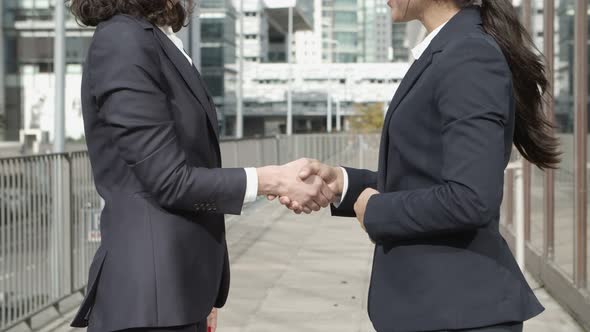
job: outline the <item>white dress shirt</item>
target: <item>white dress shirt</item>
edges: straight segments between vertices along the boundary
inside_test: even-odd
[[[257,173],[256,168],[245,168],[247,180],[246,190],[243,204],[254,202],[257,198],[258,194],[258,177]],[[166,26],[162,27],[159,27],[182,53],[184,55],[191,65],[193,64],[192,60],[188,54],[184,51],[183,43],[181,39],[177,37],[173,30],[170,26]]]
[[[415,60],[418,60],[433,40],[448,22],[448,21],[438,27],[426,36],[424,40],[414,47],[411,51],[413,56]],[[343,169],[344,177],[344,181],[343,192],[341,197],[341,201],[343,201],[346,195],[348,188],[348,175],[345,169]],[[337,207],[340,204],[333,204]]]
[[[414,47],[411,51],[413,56],[415,60],[418,60],[424,52],[428,47],[432,41],[438,34],[448,22],[449,21],[447,21],[438,27],[426,36],[424,40]]]

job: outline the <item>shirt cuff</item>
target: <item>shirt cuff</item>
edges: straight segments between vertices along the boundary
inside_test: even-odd
[[[334,207],[338,208],[345,198],[347,193],[349,184],[349,180],[347,172],[345,168],[343,167],[341,167],[343,174],[343,190],[340,196],[340,198],[338,202],[333,203]]]
[[[255,202],[258,195],[258,177],[256,168],[245,168],[247,180],[246,190],[244,200],[244,204]]]

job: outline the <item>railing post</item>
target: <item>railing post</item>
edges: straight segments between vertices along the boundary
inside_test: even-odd
[[[524,189],[524,177],[522,165],[524,161],[520,161],[515,171],[516,203],[516,221],[515,234],[516,260],[522,271],[525,267],[525,232]]]
[[[73,168],[74,168],[71,154],[67,154],[66,159],[68,167],[68,187],[67,204],[68,218],[67,223],[68,227],[67,231],[69,244],[68,242],[66,252],[68,252],[70,273],[69,288],[68,293],[73,293],[75,290],[75,276],[74,259],[75,259],[73,251],[74,251],[74,230],[73,223],[75,219],[74,216],[75,213],[73,201],[74,201],[73,196]]]
[[[358,135],[359,153],[359,169],[363,169],[364,167],[364,153],[363,148],[364,142],[363,135],[361,134],[359,135]]]

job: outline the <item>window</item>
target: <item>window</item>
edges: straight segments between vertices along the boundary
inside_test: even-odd
[[[573,276],[572,254],[574,250],[574,239],[572,227],[566,226],[574,220],[575,184],[574,175],[575,165],[574,148],[575,144],[574,131],[574,70],[573,66],[574,60],[574,15],[576,0],[561,0],[555,2],[555,56],[554,60],[555,68],[554,98],[555,116],[557,123],[557,131],[563,153],[561,168],[555,171],[555,260],[558,266],[569,276]]]
[[[205,42],[210,41],[214,41],[216,42],[223,38],[224,27],[224,23],[223,19],[202,19],[201,22],[201,39]]]
[[[334,15],[334,24],[336,27],[341,26],[345,26],[356,25],[357,23],[357,16],[356,12],[335,12]]]
[[[203,47],[201,51],[201,60],[203,66],[223,66],[223,48],[219,47]]]
[[[341,47],[356,47],[357,43],[357,34],[354,32],[335,32],[334,34],[334,38],[339,42],[338,46]]]

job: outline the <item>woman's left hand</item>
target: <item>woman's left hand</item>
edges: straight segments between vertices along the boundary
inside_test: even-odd
[[[362,228],[366,231],[364,223],[364,217],[366,212],[366,208],[369,200],[373,195],[380,194],[377,190],[370,188],[366,188],[360,195],[354,205],[354,210],[356,214],[358,220]]]
[[[207,332],[215,332],[217,327],[217,318],[218,310],[217,308],[213,308],[207,319],[207,323],[208,327]]]

